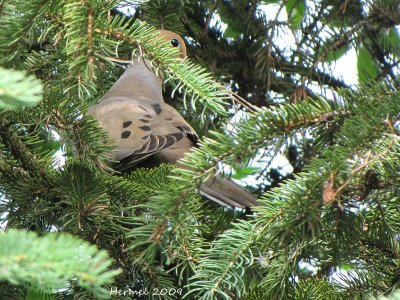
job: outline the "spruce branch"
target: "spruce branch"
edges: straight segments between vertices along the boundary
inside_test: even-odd
[[[10,152],[14,158],[20,162],[21,167],[32,174],[46,176],[46,168],[45,164],[37,160],[34,155],[17,134],[17,129],[8,124],[7,120],[3,119],[0,123],[0,136],[4,145],[7,146]]]
[[[182,181],[189,182],[190,178],[201,179],[204,174],[210,174],[216,167],[215,159],[219,161],[222,158],[236,157],[240,152],[235,152],[243,147],[248,150],[261,137],[268,137],[268,133],[275,134],[280,131],[285,134],[286,129],[312,125],[314,123],[326,122],[331,117],[344,117],[346,121],[338,132],[336,141],[341,147],[334,146],[326,148],[321,157],[313,159],[303,172],[297,175],[279,188],[275,189],[261,199],[264,205],[257,208],[257,220],[252,228],[253,234],[264,239],[258,240],[262,248],[271,247],[275,249],[287,248],[289,244],[295,246],[298,250],[284,252],[288,260],[287,268],[281,268],[282,272],[278,276],[272,275],[265,278],[274,278],[277,287],[282,288],[293,271],[297,258],[302,256],[302,252],[305,247],[304,240],[307,234],[318,238],[324,231],[322,226],[333,221],[337,230],[336,239],[341,240],[340,228],[345,225],[347,217],[341,217],[341,205],[348,206],[347,202],[336,206],[337,214],[327,214],[322,218],[320,214],[322,178],[333,171],[336,175],[336,181],[345,179],[346,185],[350,182],[359,182],[362,176],[359,172],[371,164],[394,159],[398,150],[394,135],[392,123],[383,122],[383,116],[394,116],[399,108],[387,95],[379,107],[375,105],[375,100],[365,96],[373,90],[377,95],[377,86],[360,91],[357,96],[348,94],[345,108],[340,102],[329,104],[325,101],[286,105],[275,115],[276,108],[262,112],[255,118],[244,121],[236,126],[236,133],[229,137],[219,134],[217,140],[203,140],[201,149],[196,149],[182,160],[184,164],[198,167],[193,171],[177,169]],[[235,272],[231,271],[220,280],[227,280],[225,287],[218,291],[223,298],[230,299],[226,290],[234,289],[237,285]],[[367,144],[376,154],[373,159],[354,160],[354,157],[363,157]],[[209,273],[206,277],[208,282],[200,284],[209,288],[208,292],[213,291],[210,286],[218,277]],[[392,138],[373,133],[387,130]],[[251,122],[266,117],[263,122],[255,123]],[[204,272],[211,272],[212,267],[204,268]],[[380,95],[388,94],[385,90]],[[208,164],[211,158],[212,165]],[[365,111],[365,107],[371,109]],[[235,294],[240,292],[235,290]],[[368,116],[363,115],[367,112]]]
[[[16,230],[9,230],[0,234],[0,267],[2,270],[0,277],[1,280],[5,280],[13,284],[31,284],[35,286],[43,292],[53,294],[55,289],[66,288],[70,288],[70,282],[75,282],[80,286],[90,291],[99,299],[104,299],[109,298],[109,292],[103,287],[112,283],[115,276],[119,274],[121,270],[107,270],[112,263],[105,251],[99,251],[96,247],[69,235],[65,234],[48,234],[43,237],[38,237],[36,233]],[[51,248],[51,252],[47,251]]]
[[[35,78],[31,75],[28,75],[24,72],[12,70],[7,70],[0,67],[0,109],[9,108],[15,109],[15,108],[23,106],[33,106],[37,104],[42,98],[42,84]]]
[[[54,5],[53,1],[44,1],[38,0],[28,1],[19,0],[15,1],[3,1],[2,6],[2,25],[0,29],[0,43],[1,63],[10,63],[11,61],[20,63],[20,56],[24,56],[24,51],[21,51],[27,40],[35,40],[36,33],[35,30],[43,25],[46,29],[42,31],[39,42],[41,42],[45,39],[48,32],[45,19],[45,15],[49,11],[51,6]]]
[[[233,292],[240,298],[246,291],[246,285],[243,279],[245,271],[254,263],[253,251],[257,238],[257,232],[254,232],[250,222],[241,221],[233,224],[233,228],[223,233],[211,244],[211,248],[204,252],[204,256],[199,262],[195,269],[195,275],[191,277],[189,285],[189,291],[184,297],[194,296],[199,299],[232,299],[228,293]]]

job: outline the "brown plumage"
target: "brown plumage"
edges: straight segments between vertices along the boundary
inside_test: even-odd
[[[148,67],[149,63],[142,59],[133,63],[107,93],[103,96],[98,104],[89,108],[88,113],[94,116],[99,122],[101,127],[107,130],[116,147],[112,157],[120,163],[114,166],[117,170],[129,170],[139,167],[154,167],[163,162],[176,164],[191,148],[196,145],[197,135],[193,128],[186,122],[176,109],[164,102],[162,94],[162,81]],[[236,207],[251,207],[259,205],[253,196],[231,180],[221,176],[217,176],[201,184],[200,193],[214,201],[224,205]],[[172,46],[179,48],[182,58],[186,57],[186,48],[184,42],[180,36],[171,31],[161,30],[160,35],[171,42]]]

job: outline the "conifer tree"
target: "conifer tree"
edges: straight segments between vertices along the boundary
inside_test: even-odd
[[[396,299],[400,272],[399,263],[400,201],[398,188],[400,148],[399,119],[400,115],[399,72],[400,46],[400,6],[397,0],[308,1],[304,0],[205,0],[93,1],[0,0],[0,218],[5,231],[0,234],[0,299],[257,299],[392,299]],[[179,110],[198,132],[200,146],[186,156],[182,162],[189,170],[168,165],[121,174],[111,169],[106,160],[113,144],[94,118],[86,114],[87,108],[97,102],[125,70],[118,62],[140,55],[150,60],[156,74],[164,73],[164,99]],[[247,188],[257,195],[262,205],[251,210],[229,209],[201,197],[197,190],[201,182],[213,176],[218,171],[237,179],[247,178]],[[155,27],[179,32],[187,42],[189,60],[177,60],[174,49],[154,38]],[[348,83],[332,71],[333,65],[356,49],[358,84]]]

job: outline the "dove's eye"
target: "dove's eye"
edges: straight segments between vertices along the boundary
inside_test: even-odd
[[[175,47],[179,47],[180,44],[178,39],[174,38],[173,37],[170,41],[172,46]]]

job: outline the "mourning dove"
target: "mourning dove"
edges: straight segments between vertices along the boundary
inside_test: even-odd
[[[130,170],[140,167],[153,167],[163,163],[171,163],[176,164],[192,147],[197,146],[197,135],[193,128],[188,124],[175,108],[165,103],[162,94],[162,80],[153,73],[147,60],[141,59],[133,62],[119,79],[101,99],[99,103],[89,108],[87,112],[99,121],[101,127],[109,132],[109,136],[115,145],[115,150],[111,156],[117,163],[113,167],[118,170]],[[217,176],[204,182],[200,187],[200,193],[212,200],[223,205],[242,208],[255,206],[259,204],[253,196],[231,180],[222,176]],[[179,48],[182,58],[186,57],[186,49],[185,44],[181,37],[172,31],[160,30],[160,36],[171,42],[171,46]]]

